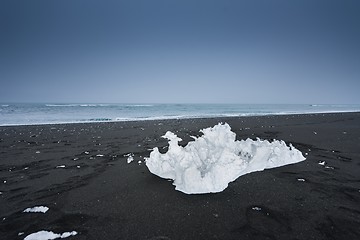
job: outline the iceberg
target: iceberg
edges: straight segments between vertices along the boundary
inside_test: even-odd
[[[305,159],[301,152],[291,145],[287,146],[284,141],[275,140],[271,141],[258,139],[255,141],[251,139],[241,140],[236,140],[236,135],[227,123],[224,124],[220,123],[212,127],[199,130],[204,134],[199,137],[191,137],[195,140],[190,142],[184,147],[178,145],[179,142],[183,140],[173,133],[169,131],[162,137],[169,140],[169,147],[167,152],[162,155],[157,147],[153,148],[148,158],[145,158],[146,165],[150,172],[162,178],[168,179],[172,179],[176,190],[180,191],[187,194],[194,194],[213,193],[220,192],[227,188],[229,183],[235,180],[239,177],[248,173],[254,172],[300,162]]]

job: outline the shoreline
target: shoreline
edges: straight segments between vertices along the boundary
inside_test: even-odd
[[[254,114],[236,115],[232,116],[228,115],[218,116],[198,116],[200,117],[194,116],[189,116],[169,118],[166,117],[162,118],[163,117],[155,118],[157,117],[151,118],[137,118],[125,120],[110,120],[88,121],[66,122],[44,123],[22,124],[8,124],[0,125],[0,128],[3,127],[30,126],[56,125],[78,124],[105,123],[112,123],[135,122],[153,121],[176,120],[180,120],[203,119],[209,119],[228,118],[257,117],[276,116],[299,115],[303,115],[326,114],[332,114],[355,113],[360,113],[360,110],[356,110],[352,111],[332,111],[316,112],[294,113],[280,113],[258,114]]]
[[[43,230],[59,233],[76,231],[78,234],[67,239],[261,239],[315,239],[360,239],[360,112],[335,113],[276,115],[237,117],[203,118],[116,122],[7,126],[0,126],[0,229],[3,239],[23,239],[29,234]],[[300,150],[307,159],[299,163],[248,174],[241,176],[220,193],[188,195],[174,190],[173,184],[150,173],[144,163],[144,157],[148,157],[152,148],[157,147],[163,152],[167,150],[167,140],[160,138],[167,131],[172,131],[184,140],[180,144],[184,146],[192,140],[191,136],[201,136],[200,129],[212,126],[220,122],[228,122],[238,139],[257,138],[271,140],[282,140]],[[49,210],[45,213],[24,213],[24,209],[45,205]],[[134,153],[134,161],[128,164],[127,155]]]

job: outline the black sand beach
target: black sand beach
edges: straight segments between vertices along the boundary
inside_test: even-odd
[[[360,113],[333,113],[325,114],[291,115],[254,117],[126,122],[0,127],[0,239],[22,239],[29,234],[43,230],[59,233],[77,231],[77,235],[67,239],[243,239],[360,239]],[[199,135],[199,129],[212,126],[220,122],[228,122],[239,139],[254,138],[284,140],[302,151],[307,160],[296,164],[249,174],[239,178],[220,194],[188,195],[174,190],[172,183],[151,174],[143,162],[143,158],[149,156],[150,148],[167,146],[167,142],[160,137],[168,130],[173,131],[187,143],[192,135]],[[25,208],[46,205],[50,210],[45,213],[22,213]],[[135,160],[129,164],[124,154],[133,153]],[[318,163],[325,161],[324,166]]]

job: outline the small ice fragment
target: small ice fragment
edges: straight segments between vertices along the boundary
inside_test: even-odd
[[[141,164],[143,162],[140,160],[139,159],[138,164]]]
[[[307,153],[303,153],[307,156],[309,154]]]
[[[78,164],[77,168],[79,169],[80,167]]]
[[[24,170],[30,169],[29,168],[29,167],[25,167]]]
[[[23,232],[19,232],[18,235],[19,236],[23,235],[25,233]]]
[[[0,196],[1,195],[4,193],[0,192]]]
[[[79,159],[80,158],[76,157],[73,159],[75,161]]]
[[[71,231],[73,232],[63,232],[65,233],[61,234],[61,238],[67,238],[68,237],[77,235],[77,232],[75,231]]]
[[[334,169],[334,167],[329,166],[325,166],[326,169]]]
[[[65,232],[61,234],[57,234],[51,231],[47,231],[43,230],[35,233],[33,233],[25,237],[24,240],[50,240],[58,238],[66,238],[68,237],[77,235],[77,232],[75,231],[69,232]]]
[[[313,133],[316,135],[317,135],[317,132],[314,131]]]
[[[133,156],[134,158],[134,154],[133,153],[129,153],[124,155],[126,158],[127,156],[127,163],[131,163],[134,159]]]
[[[99,157],[103,157],[105,155],[101,154],[99,154],[95,156]]]
[[[252,209],[257,211],[261,211],[263,209],[259,207],[253,207]]]
[[[56,166],[56,168],[65,168],[67,166],[63,165],[58,165],[60,166]]]
[[[34,152],[37,154],[38,154],[41,152],[39,151]]]
[[[302,178],[298,178],[297,180],[301,182],[305,182],[306,180]]]
[[[6,181],[5,179],[3,182],[4,184],[8,182]]]
[[[324,166],[325,165],[325,161],[321,161],[317,164]]]
[[[27,213],[38,213],[36,212],[46,213],[49,209],[48,207],[44,206],[35,206],[37,207],[29,208],[26,209],[22,212]]]
[[[84,152],[85,154],[89,154],[89,152],[87,151]]]

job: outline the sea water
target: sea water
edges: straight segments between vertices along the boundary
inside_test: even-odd
[[[247,116],[272,115],[289,114],[321,113],[332,112],[356,112],[360,111],[360,105],[309,104],[88,104],[62,104],[34,103],[2,103],[0,106],[0,126],[17,125],[51,124],[66,123],[96,122],[117,121],[151,120],[170,119],[197,118],[210,117]]]

